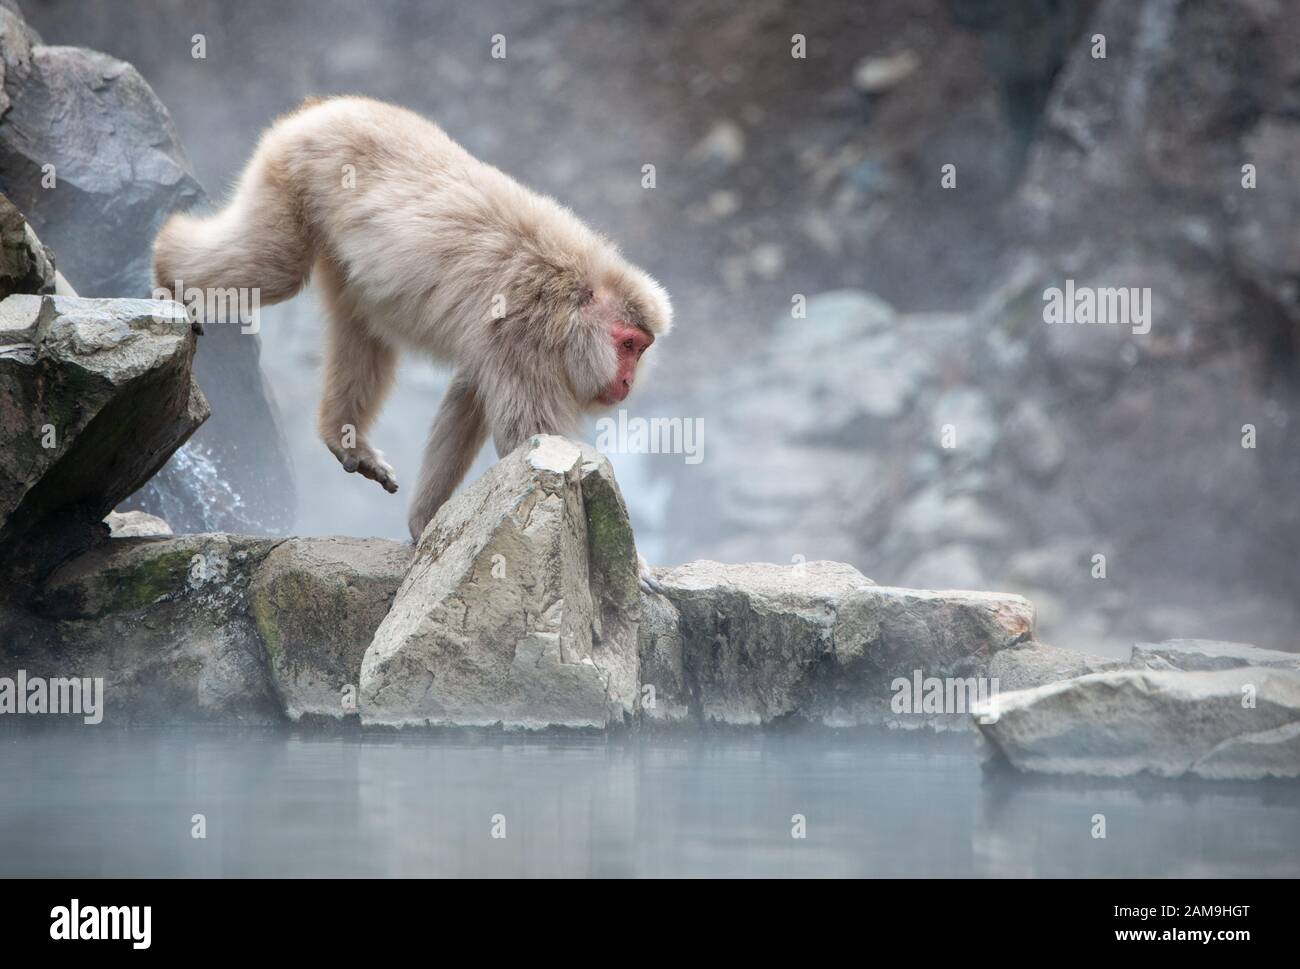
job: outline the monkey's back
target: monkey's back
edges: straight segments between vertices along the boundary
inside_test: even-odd
[[[269,177],[283,181],[300,201],[302,216],[321,257],[332,260],[348,283],[359,311],[382,339],[411,344],[445,359],[459,358],[463,340],[475,338],[492,323],[492,296],[517,300],[521,265],[537,263],[580,274],[598,270],[600,263],[617,258],[613,247],[553,199],[531,191],[494,167],[477,160],[432,122],[407,109],[363,97],[339,97],[311,103],[277,122],[264,136],[258,150]]]

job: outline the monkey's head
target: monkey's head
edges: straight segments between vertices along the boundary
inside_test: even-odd
[[[579,287],[573,319],[575,340],[570,340],[566,363],[570,383],[584,410],[614,406],[625,400],[636,385],[639,370],[644,373],[643,357],[658,337],[671,330],[672,310],[666,291],[646,273],[625,265],[605,274],[594,285]]]

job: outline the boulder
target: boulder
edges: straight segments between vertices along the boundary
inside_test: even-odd
[[[634,715],[638,682],[636,556],[624,506],[606,459],[590,449],[559,437],[537,436],[506,457],[457,498],[443,506],[420,538],[413,561],[393,604],[365,654],[361,672],[361,717],[365,724],[602,728],[622,723]]]
[[[1202,639],[1177,639],[1156,643],[1135,643],[1131,659],[1133,666],[1164,670],[1171,669],[1189,671],[1230,669],[1249,666],[1300,670],[1300,654],[1259,648],[1248,644]]]
[[[1294,756],[1300,724],[1300,671],[1251,667],[1196,672],[1136,670],[1103,672],[1000,695],[976,710],[980,730],[998,752],[1018,769],[1036,772],[1123,776],[1145,772],[1170,777],[1190,774],[1213,778],[1300,777],[1300,757]]]
[[[289,539],[278,544],[259,565],[250,586],[249,604],[266,653],[275,688],[288,717],[296,722],[305,715],[332,718],[356,714],[362,657],[390,607],[413,554],[408,544],[385,540],[329,537]]]
[[[656,572],[656,579],[677,615],[676,626],[668,612],[652,613],[642,638],[643,686],[651,685],[662,712],[647,719],[685,720],[683,708],[695,724],[764,725],[791,720],[838,727],[887,724],[906,727],[943,722],[916,709],[895,710],[899,679],[982,676],[997,652],[1033,638],[1033,605],[1019,596],[971,592],[937,592],[877,586],[851,566],[832,562],[812,562],[789,566],[762,564],[731,565],[702,561]]]
[[[54,296],[14,295],[0,303],[0,559],[30,572],[84,547],[103,533],[102,518],[149,479],[208,416],[207,403],[190,373],[195,340],[187,316],[179,304],[150,300],[101,300]]]
[[[0,101],[0,188],[24,215],[40,238],[59,255],[61,271],[79,294],[98,297],[146,297],[152,295],[151,250],[155,234],[169,214],[206,204],[207,198],[194,176],[166,109],[134,67],[104,54],[79,48],[44,45],[13,9],[0,8],[0,60],[4,89]],[[211,394],[213,419],[183,452],[187,459],[171,463],[133,502],[131,507],[162,515],[183,532],[221,529],[270,533],[286,531],[297,509],[290,469],[274,403],[259,366],[259,336],[225,323],[209,325],[195,363],[195,374]],[[229,487],[214,493],[204,475],[216,476]]]

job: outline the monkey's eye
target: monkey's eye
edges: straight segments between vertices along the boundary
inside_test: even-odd
[[[622,347],[626,350],[631,351],[635,349],[635,344],[633,340],[629,338],[622,343]]]

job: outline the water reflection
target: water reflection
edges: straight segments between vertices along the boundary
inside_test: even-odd
[[[697,739],[636,739],[379,736],[294,736],[271,732],[48,730],[0,731],[0,875],[363,876],[1194,876],[1300,875],[1300,785],[1030,778],[982,770],[971,737],[873,735],[837,738],[775,735]],[[195,814],[205,816],[207,838],[192,838]],[[805,819],[806,838],[791,837],[797,814]],[[1106,816],[1106,838],[1093,838],[1098,814]]]

